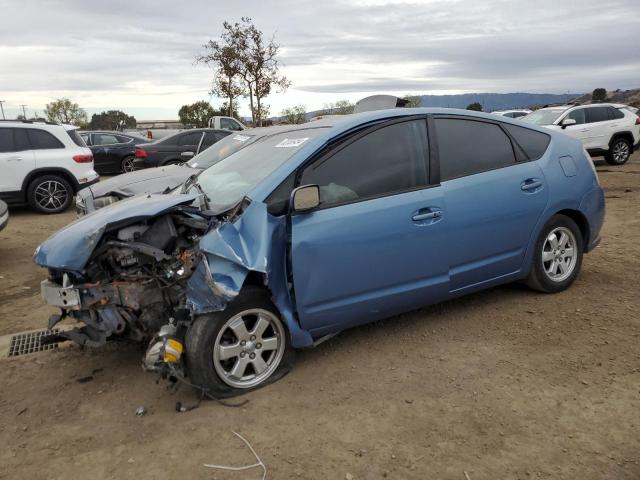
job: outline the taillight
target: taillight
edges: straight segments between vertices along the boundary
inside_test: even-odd
[[[147,137],[150,141],[153,137],[153,135],[150,129],[149,131],[148,129],[147,133]]]
[[[90,163],[94,160],[92,154],[80,154],[72,157],[75,162],[78,163]]]
[[[635,125],[640,125],[640,115],[638,115],[635,122]]]
[[[140,148],[135,148],[134,153],[135,157],[139,158],[143,158],[147,157],[147,153],[144,149]]]

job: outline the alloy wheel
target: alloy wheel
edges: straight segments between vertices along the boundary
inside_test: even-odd
[[[612,155],[615,163],[624,163],[628,159],[630,152],[629,145],[624,141],[618,141],[613,147],[612,151]]]
[[[545,273],[549,279],[555,282],[561,282],[569,278],[575,269],[577,258],[577,244],[575,236],[571,230],[565,227],[557,227],[549,233],[543,244],[542,255],[542,262]]]
[[[123,160],[122,165],[122,171],[126,173],[131,172],[136,170],[134,162],[134,157],[127,157]]]
[[[35,201],[43,210],[50,211],[55,211],[63,207],[68,201],[69,194],[64,184],[55,180],[47,180],[36,186],[35,193]]]
[[[261,309],[250,309],[239,313],[230,318],[222,327],[217,336],[213,349],[213,359],[216,372],[222,381],[233,388],[251,388],[265,381],[278,367],[283,357],[286,344],[285,339],[285,330],[279,318],[271,312]]]

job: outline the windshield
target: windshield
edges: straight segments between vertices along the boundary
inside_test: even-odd
[[[229,135],[217,142],[194,157],[186,164],[193,168],[206,169],[217,163],[221,160],[240,150],[253,142],[260,137],[252,134],[241,134]]]
[[[324,128],[310,128],[286,132],[269,136],[260,137],[248,146],[225,158],[200,174],[198,178],[198,182],[208,197],[211,203],[219,207],[231,207],[241,201],[250,190],[289,159],[309,140],[318,136],[323,132]]]
[[[564,109],[545,109],[536,111],[529,114],[520,118],[520,120],[529,123],[536,125],[552,125],[560,116],[560,115],[567,110],[563,108]]]

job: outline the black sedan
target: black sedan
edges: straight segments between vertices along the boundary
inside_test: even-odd
[[[120,132],[104,131],[84,131],[79,133],[91,151],[94,158],[94,169],[100,174],[117,174],[123,172],[129,172],[134,170],[135,147],[148,142],[144,137]]]
[[[168,165],[181,164],[189,160],[199,153],[233,132],[229,131],[205,128],[184,130],[150,143],[136,145],[135,154],[135,160],[134,164],[136,169],[155,167],[159,167]]]

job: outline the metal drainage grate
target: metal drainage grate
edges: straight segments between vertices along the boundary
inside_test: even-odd
[[[15,335],[11,338],[8,355],[9,357],[34,353],[54,349],[58,347],[57,342],[43,345],[41,342],[42,338],[51,335],[59,334],[60,329],[54,329],[52,330],[46,330],[38,331]]]

